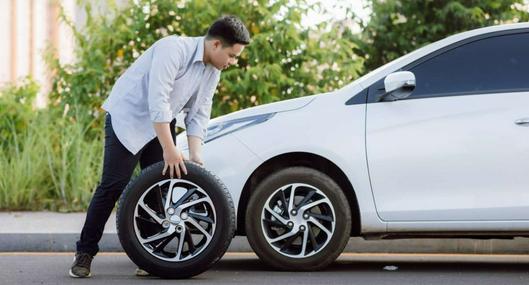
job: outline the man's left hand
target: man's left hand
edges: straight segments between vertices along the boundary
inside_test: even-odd
[[[203,166],[203,162],[199,154],[192,154],[191,152],[190,156],[190,160],[202,166]]]
[[[194,136],[187,136],[188,143],[189,147],[189,159],[194,162],[202,166],[203,166],[203,162],[201,158],[202,148],[202,139],[198,137]]]

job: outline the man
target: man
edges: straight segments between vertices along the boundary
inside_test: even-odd
[[[248,30],[238,18],[233,16],[225,16],[214,22],[210,27],[205,37],[190,37],[168,36],[156,42],[137,59],[117,81],[103,107],[106,111],[104,157],[102,178],[90,203],[80,239],[77,243],[77,251],[68,275],[75,277],[90,277],[91,261],[98,251],[98,243],[101,238],[104,227],[117,200],[128,183],[138,160],[142,169],[156,162],[164,160],[163,176],[168,171],[171,179],[175,173],[178,178],[187,173],[182,154],[175,145],[175,117],[181,110],[188,111],[185,120],[190,160],[202,165],[201,154],[201,147],[206,131],[211,112],[212,98],[220,77],[220,71],[237,63],[237,58],[250,40]]]

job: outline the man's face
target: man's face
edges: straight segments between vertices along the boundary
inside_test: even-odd
[[[219,70],[223,70],[229,67],[229,66],[237,64],[237,61],[245,46],[240,44],[235,44],[232,46],[222,46],[222,42],[216,39],[213,43],[213,47],[211,55],[211,64],[215,66]]]

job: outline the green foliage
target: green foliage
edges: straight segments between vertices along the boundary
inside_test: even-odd
[[[102,157],[102,131],[93,139],[87,139],[86,133],[87,127],[67,117],[62,117],[58,110],[48,109],[34,111],[34,115],[28,122],[27,128],[20,130],[4,141],[6,147],[0,149],[0,209],[6,210],[40,210],[45,209],[59,211],[84,210],[88,203],[100,177]]]
[[[3,139],[0,142],[0,147],[5,148],[7,147],[7,142],[16,139],[16,132],[27,129],[30,120],[34,114],[34,103],[39,87],[37,83],[30,78],[25,78],[16,84],[11,84],[4,87],[0,92],[0,137]]]
[[[358,45],[358,53],[366,58],[365,66],[366,72],[371,70],[401,56],[429,43],[436,41],[453,34],[464,31],[487,26],[505,23],[527,21],[529,17],[528,9],[524,5],[524,0],[435,0],[413,1],[389,0],[371,0],[372,14],[367,24],[363,25],[363,33],[357,37],[353,37]]]
[[[97,128],[100,130],[97,134],[95,138],[88,138],[87,133],[91,124],[85,125],[75,121],[71,118],[67,117],[57,120],[50,116],[44,116],[42,124],[42,128],[53,126],[46,135],[46,142],[44,145],[46,152],[45,158],[47,166],[49,193],[48,197],[52,198],[49,202],[55,202],[50,204],[47,208],[55,207],[59,209],[70,210],[83,210],[87,205],[98,183],[101,174],[103,157],[103,133],[102,128]]]
[[[63,110],[59,108],[38,109],[34,107],[39,86],[30,78],[26,78],[14,84],[8,85],[0,91],[0,134],[2,138],[0,149],[0,210],[39,210],[43,209],[65,211],[85,209],[100,176],[102,156],[102,131],[95,132],[91,139],[87,135],[87,129],[94,124],[85,119],[86,123],[82,123],[69,116],[63,116]]]
[[[326,24],[313,28],[301,27],[301,18],[311,8],[302,0],[254,0],[250,1],[226,0],[213,2],[205,0],[184,1],[164,0],[155,1],[139,0],[130,2],[126,7],[121,9],[109,2],[110,11],[99,17],[90,4],[86,4],[87,21],[84,30],[78,30],[70,24],[75,33],[77,63],[63,66],[51,53],[47,60],[55,73],[51,97],[53,104],[63,107],[78,106],[77,110],[92,117],[100,117],[100,105],[108,95],[115,80],[138,56],[158,39],[171,34],[194,36],[204,35],[212,21],[225,14],[239,15],[250,31],[253,41],[242,54],[237,67],[224,71],[214,101],[213,116],[260,104],[327,91],[337,88],[357,77],[363,62],[352,53],[354,44],[346,40],[341,40],[337,29],[327,29]],[[69,24],[68,20],[63,14],[63,19]]]

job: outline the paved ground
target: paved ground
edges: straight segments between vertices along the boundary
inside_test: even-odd
[[[529,257],[524,255],[492,255],[430,254],[426,255],[412,254],[344,254],[332,265],[324,271],[316,272],[277,272],[261,263],[253,253],[229,253],[209,271],[189,280],[163,280],[155,278],[138,278],[132,275],[136,266],[122,253],[102,253],[97,256],[93,266],[94,277],[90,279],[72,279],[67,276],[67,269],[72,259],[72,253],[12,253],[0,253],[1,284],[155,284],[270,284],[279,285],[288,284],[400,284],[466,284],[529,284]]]

